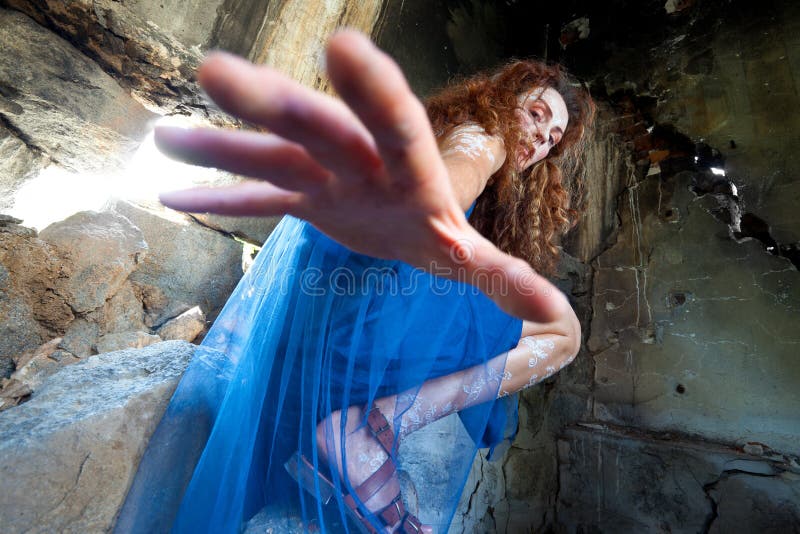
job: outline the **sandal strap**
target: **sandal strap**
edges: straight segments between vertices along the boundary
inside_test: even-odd
[[[377,407],[373,405],[368,414],[367,423],[373,436],[378,440],[385,451],[390,457],[393,455],[395,440],[394,432],[392,431],[387,419]]]
[[[384,524],[392,528],[396,527],[407,514],[400,494],[398,493],[395,497],[389,504],[379,511],[374,513],[383,520]]]
[[[417,534],[421,532],[422,524],[418,518],[414,515],[410,514],[406,514],[403,520],[401,527],[401,532],[404,534]]]
[[[356,496],[363,504],[374,495],[390,480],[395,473],[395,463],[389,459],[382,466],[357,487],[353,489]],[[352,495],[346,495],[345,500],[352,500],[355,505]]]
[[[393,530],[399,528],[398,533],[403,534],[418,534],[421,530],[422,524],[417,517],[407,512],[400,496],[399,492],[392,501],[382,509],[373,513],[381,520],[383,524]],[[358,516],[366,526],[369,522],[364,515],[359,512]],[[371,533],[375,532],[373,527],[369,525]]]
[[[396,473],[396,465],[393,459],[393,454],[396,443],[395,436],[386,418],[377,406],[373,405],[368,411],[367,424],[372,434],[378,441],[389,457],[380,468],[357,487],[353,489],[354,496],[361,502],[357,503],[353,495],[349,494],[344,496],[345,503],[357,516],[370,534],[379,534],[360,510],[361,506],[385,486]],[[390,503],[376,512],[371,512],[380,519],[382,523],[392,529],[397,529],[398,534],[417,534],[421,532],[422,524],[418,518],[407,512],[399,492]]]

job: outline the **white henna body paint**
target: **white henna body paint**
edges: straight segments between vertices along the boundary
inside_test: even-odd
[[[532,336],[523,337],[520,342],[531,351],[533,357],[528,361],[529,368],[535,367],[539,360],[545,360],[549,358],[555,347],[555,343],[549,339],[538,339]]]
[[[388,459],[388,455],[383,451],[379,451],[377,455],[371,456],[362,451],[358,452],[358,459],[361,464],[368,464],[372,470],[376,470],[382,466],[384,462]]]
[[[495,156],[489,144],[492,138],[487,133],[483,127],[476,123],[472,122],[467,122],[458,126],[452,131],[442,152],[445,156],[450,154],[457,153],[463,154],[474,161],[485,159],[489,160],[493,166],[495,162]]]

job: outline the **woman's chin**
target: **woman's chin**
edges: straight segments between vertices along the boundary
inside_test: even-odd
[[[521,173],[525,171],[533,165],[533,161],[532,158],[526,157],[521,157],[517,159],[516,169],[515,167],[516,173]]]

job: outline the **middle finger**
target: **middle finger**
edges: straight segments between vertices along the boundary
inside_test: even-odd
[[[248,121],[264,126],[284,138],[301,144],[317,161],[341,178],[364,178],[381,174],[383,165],[370,133],[350,110],[338,100],[308,88],[267,67],[254,65],[233,55],[218,52],[210,55],[200,68],[198,75],[201,84],[221,108]]]

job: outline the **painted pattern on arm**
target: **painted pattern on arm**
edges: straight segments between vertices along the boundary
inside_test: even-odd
[[[467,122],[456,127],[450,134],[445,141],[442,151],[443,156],[451,155],[457,153],[462,154],[474,161],[478,161],[484,159],[488,160],[493,167],[496,160],[495,155],[490,145],[493,140],[479,124],[472,122]]]
[[[500,398],[536,384],[552,376],[574,360],[575,354],[565,355],[565,351],[560,349],[560,344],[564,341],[557,336],[548,336],[539,335],[523,337],[516,348],[509,351],[503,375],[503,381],[498,394]]]

